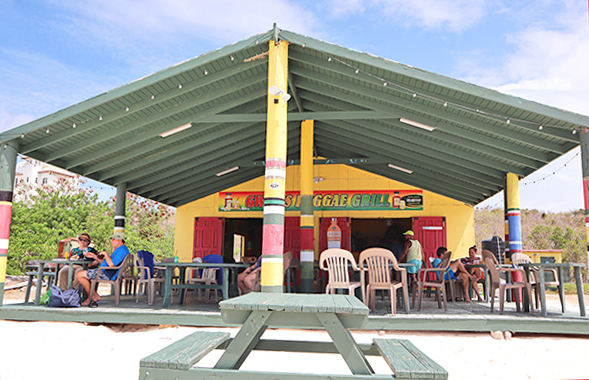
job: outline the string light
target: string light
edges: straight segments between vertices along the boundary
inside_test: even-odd
[[[572,158],[567,161],[564,165],[557,169],[552,172],[552,174],[547,175],[540,180],[530,181],[531,182],[522,183],[522,185],[527,186],[525,185],[535,184],[538,182],[544,181],[552,176],[557,175],[555,174],[564,168],[580,154],[580,151],[578,151]]]
[[[72,128],[76,129],[74,128],[76,128],[76,123],[74,122],[72,126]]]
[[[520,119],[511,117],[507,119],[504,115],[483,111],[479,109],[475,109],[461,104],[455,103],[427,94],[417,92],[410,88],[390,81],[366,71],[364,71],[344,61],[332,56],[328,56],[327,61],[330,62],[333,60],[349,68],[353,69],[356,74],[361,72],[367,76],[379,81],[383,82],[383,86],[391,85],[402,91],[412,95],[412,97],[416,97],[418,95],[431,101],[442,103],[444,107],[448,107],[450,105],[453,107],[498,119],[503,120],[509,125],[513,121],[519,123],[537,126],[540,131],[547,127],[568,130],[571,128],[557,125],[542,124],[528,120]],[[577,130],[573,129],[571,134],[576,134]]]

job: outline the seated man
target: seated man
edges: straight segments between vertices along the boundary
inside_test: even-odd
[[[445,280],[453,279],[461,282],[462,287],[464,296],[464,300],[467,302],[472,302],[468,294],[469,280],[474,284],[476,284],[477,277],[470,274],[464,266],[460,260],[455,260],[450,263],[450,265],[448,269],[444,276]],[[476,292],[479,301],[483,301],[477,290]]]
[[[262,256],[260,256],[255,264],[244,270],[242,273],[238,274],[238,287],[242,295],[254,291],[255,283],[257,279],[258,274],[261,270],[261,266]]]
[[[83,233],[78,236],[79,247],[73,248],[69,255],[69,260],[85,260],[89,262],[88,267],[90,269],[96,268],[100,263],[99,261],[91,258],[86,254],[91,253],[96,254],[98,253],[93,247],[89,247],[91,240],[89,233]],[[68,281],[69,265],[65,265],[59,270],[58,277],[58,285],[62,290],[66,290],[68,286]],[[77,289],[80,285],[76,278],[77,273],[83,269],[83,265],[73,265],[73,279],[72,288]]]
[[[89,253],[87,256],[95,259],[101,262],[99,268],[83,271],[77,273],[76,278],[89,296],[90,290],[91,280],[98,278],[106,280],[115,280],[118,274],[119,270],[98,270],[100,268],[107,267],[115,267],[120,265],[129,253],[128,248],[124,244],[125,234],[117,230],[110,238],[111,244],[113,251],[110,256],[105,250],[97,254]],[[96,290],[91,300],[90,297],[82,303],[82,306],[98,307],[97,302],[101,300],[101,298]]]

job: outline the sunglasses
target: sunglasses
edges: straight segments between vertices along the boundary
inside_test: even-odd
[[[90,240],[86,239],[78,239],[79,241],[84,242],[90,242]]]

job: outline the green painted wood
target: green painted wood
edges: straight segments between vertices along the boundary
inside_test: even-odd
[[[330,336],[335,346],[346,362],[348,366],[354,375],[365,375],[374,374],[372,367],[363,354],[362,350],[359,347],[349,331],[340,320],[335,313],[324,313],[316,315],[317,317]]]
[[[515,108],[523,108],[555,118],[562,118],[572,123],[578,124],[589,125],[589,120],[587,116],[577,114],[523,99],[450,78],[408,66],[394,61],[382,59],[376,56],[352,50],[287,31],[281,31],[281,38],[299,46],[305,44],[305,49],[316,50],[325,54],[340,57],[354,61],[358,65],[366,65],[388,72],[410,77],[414,79],[455,90],[459,92],[484,97],[501,104],[509,105]]]
[[[299,380],[303,379],[308,380],[393,380],[394,378],[390,375],[378,375],[374,374],[370,375],[326,375],[307,373],[291,373],[260,371],[243,371],[227,370],[211,368],[193,368],[188,371],[156,369],[148,368],[140,368],[139,380],[184,380],[207,379],[238,380]]]
[[[375,338],[374,342],[383,357],[398,379],[439,379],[444,380],[448,378],[448,372],[426,355],[414,346],[409,340],[401,339],[385,339]]]
[[[215,366],[218,369],[239,369],[243,362],[254,348],[267,327],[265,324],[266,319],[271,312],[259,310],[252,312],[235,337],[229,345]]]
[[[210,352],[216,348],[230,337],[230,333],[217,332],[197,331],[183,338],[159,351],[140,360],[140,367],[149,368],[179,369],[184,370],[188,370],[196,363]]]

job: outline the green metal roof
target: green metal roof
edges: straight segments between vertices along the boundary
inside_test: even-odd
[[[281,30],[278,37],[289,42],[289,73],[288,154],[289,164],[299,163],[300,120],[315,119],[315,153],[321,163],[346,164],[471,204],[476,204],[503,189],[505,173],[511,172],[524,177],[580,144],[578,130],[589,125],[589,117],[543,105],[286,31]],[[254,178],[264,175],[268,44],[275,34],[273,30],[197,57],[32,122],[0,134],[0,141],[17,140],[20,153],[110,185],[126,183],[128,191],[173,206],[179,206]],[[193,127],[164,138],[159,134],[191,122]],[[434,127],[433,132],[401,122],[401,118]],[[237,166],[239,170],[220,176],[215,174]],[[411,174],[392,168],[389,164],[409,170]]]

